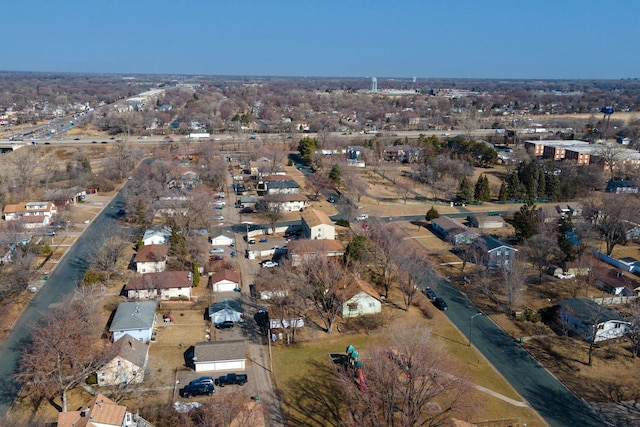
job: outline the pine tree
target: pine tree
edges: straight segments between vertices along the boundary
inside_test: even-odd
[[[517,171],[514,171],[510,177],[507,183],[507,197],[509,200],[518,199],[522,199],[524,193]]]
[[[460,182],[457,198],[464,203],[469,203],[473,201],[473,191],[470,182],[465,176]]]
[[[335,164],[334,164],[331,169],[330,173],[329,174],[329,178],[335,185],[339,185],[341,180],[341,171],[339,165]]]
[[[487,176],[483,174],[479,176],[477,181],[475,185],[474,194],[474,200],[477,202],[487,202],[491,199],[489,183]]]
[[[438,211],[436,210],[434,206],[432,206],[430,210],[427,213],[425,217],[426,221],[431,221],[434,219],[439,217],[440,215]]]
[[[504,202],[508,200],[508,196],[507,183],[504,181],[502,181],[501,184],[498,197],[499,201]]]

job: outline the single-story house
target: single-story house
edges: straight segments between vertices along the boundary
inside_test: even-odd
[[[144,422],[140,417],[134,417],[132,413],[128,411],[126,406],[119,405],[102,394],[100,392],[78,411],[74,411],[58,412],[57,427],[132,427],[140,425],[135,418]]]
[[[196,372],[219,371],[245,371],[246,355],[247,352],[245,340],[230,340],[232,341],[200,342],[195,344],[193,362]]]
[[[352,317],[357,317],[370,314],[381,313],[381,300],[380,296],[369,283],[359,278],[352,276],[347,276],[340,285],[341,289],[337,292],[342,302],[342,307],[341,314],[343,318]]]
[[[112,335],[114,343],[119,340],[125,335],[128,334],[134,338],[145,343],[149,342],[151,338],[152,330],[155,324],[157,304],[156,301],[139,301],[134,302],[124,302],[119,304],[111,323],[109,330]]]
[[[286,212],[299,211],[303,209],[307,206],[307,196],[302,194],[289,193],[287,194],[279,194],[275,200],[269,200],[269,210],[274,211],[279,207],[280,212]]]
[[[238,300],[232,299],[225,299],[225,300],[213,303],[209,306],[208,311],[211,324],[218,324],[226,321],[239,322],[243,322],[243,312],[241,304]]]
[[[496,238],[488,235],[481,235],[472,242],[471,247],[475,261],[491,269],[508,268],[515,258],[517,251],[518,250],[507,244],[502,242]]]
[[[466,226],[451,218],[444,216],[432,219],[431,228],[444,239],[456,245],[465,244],[470,244],[473,240],[479,236],[478,233],[471,231]]]
[[[168,240],[172,233],[171,227],[162,226],[164,227],[156,227],[148,228],[143,235],[142,240],[143,245],[162,244],[167,244]]]
[[[623,296],[636,296],[636,288],[640,287],[640,283],[624,273],[623,271],[615,268],[607,268],[599,274],[597,280],[598,286],[606,292],[614,295]]]
[[[301,219],[301,224],[304,236],[309,239],[324,239],[335,240],[335,226],[333,222],[325,212],[314,209],[306,209],[302,212]]]
[[[212,275],[210,278],[209,284],[213,292],[232,292],[240,287],[240,279],[239,275],[235,271],[227,269],[221,269]]]
[[[259,202],[259,198],[255,197],[246,196],[242,196],[237,200],[237,204],[242,208],[255,208],[256,204]]]
[[[625,321],[615,312],[588,299],[572,298],[558,302],[557,320],[566,324],[570,332],[574,333],[588,341],[593,340],[597,342],[620,337],[626,334],[631,326],[630,322]]]
[[[168,245],[162,244],[152,244],[150,245],[143,245],[138,248],[134,261],[136,264],[136,271],[141,274],[155,272],[161,272],[165,271],[169,247]]]
[[[386,146],[383,150],[383,159],[386,161],[393,162],[412,163],[418,160],[420,153],[420,148],[414,147],[407,145],[398,145],[396,146]]]
[[[113,345],[117,347],[118,354],[101,368],[96,371],[97,386],[107,386],[123,384],[134,384],[141,383],[144,378],[144,372],[147,363],[149,346],[140,342],[129,334],[125,334],[117,341]]]
[[[224,235],[218,235],[218,236],[210,238],[210,244],[214,246],[230,246],[234,243],[234,239],[228,236]]]
[[[492,229],[503,228],[505,225],[504,219],[498,215],[469,215],[467,219],[469,226],[482,229]]]
[[[345,250],[345,246],[340,240],[323,240],[300,239],[289,242],[287,255],[294,267],[301,265],[304,260],[321,256],[324,257],[343,257]]]
[[[154,299],[159,297],[162,300],[190,300],[193,281],[193,273],[189,271],[165,271],[154,273],[148,273],[131,277],[124,289],[128,299]]]

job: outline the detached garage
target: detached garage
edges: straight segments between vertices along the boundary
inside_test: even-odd
[[[234,340],[230,341],[206,342],[200,342],[195,345],[193,362],[195,367],[195,372],[220,371],[244,371],[246,359],[246,344],[244,340]]]
[[[235,271],[224,269],[217,272],[211,276],[210,281],[210,286],[213,292],[232,292],[239,287],[240,280],[239,276]]]
[[[233,239],[230,237],[224,235],[220,235],[215,237],[210,238],[210,244],[214,246],[231,246],[233,243]]]

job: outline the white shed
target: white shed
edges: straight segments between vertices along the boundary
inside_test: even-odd
[[[218,236],[210,238],[210,244],[214,246],[231,246],[233,243],[233,238],[223,235],[218,235]]]
[[[193,362],[196,372],[219,371],[244,371],[246,360],[246,344],[244,340],[234,340],[230,341],[223,341],[205,342],[195,343]]]

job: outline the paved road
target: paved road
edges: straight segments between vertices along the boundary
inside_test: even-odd
[[[585,427],[607,425],[592,410],[588,404],[576,396],[544,368],[512,338],[507,335],[489,318],[480,315],[473,318],[472,342],[517,391],[551,426],[566,427],[578,426]],[[446,312],[447,316],[467,338],[470,333],[471,317],[479,311],[468,298],[451,285],[446,279],[442,279],[434,290],[447,301],[449,308]]]
[[[37,293],[16,323],[11,333],[0,347],[0,380],[2,384],[0,395],[0,416],[4,416],[10,408],[18,394],[20,387],[11,380],[16,371],[18,359],[22,344],[29,337],[29,326],[40,319],[52,303],[58,302],[73,292],[84,276],[85,271],[90,264],[93,257],[104,240],[105,234],[113,225],[118,209],[112,209],[108,204],[105,209],[98,215],[76,242],[67,252],[50,275],[48,280]],[[122,197],[119,192],[114,199],[114,203],[121,201]]]

